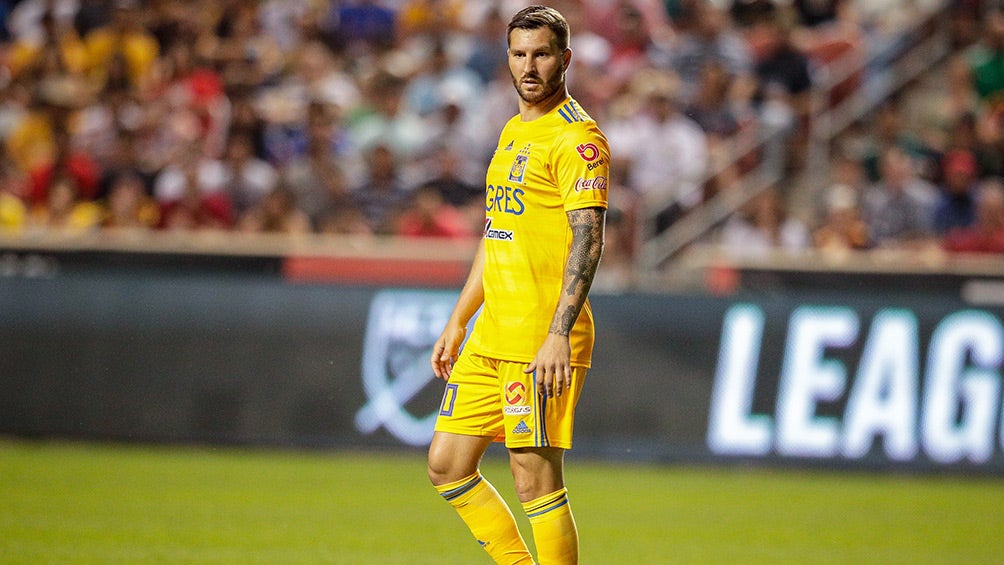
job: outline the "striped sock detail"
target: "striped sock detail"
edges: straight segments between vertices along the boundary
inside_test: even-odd
[[[447,502],[451,502],[477,486],[483,479],[480,473],[476,472],[474,474],[455,482],[436,487],[438,492]]]
[[[542,515],[567,505],[568,504],[567,489],[563,488],[557,491],[523,504],[524,510],[528,518],[534,518]]]

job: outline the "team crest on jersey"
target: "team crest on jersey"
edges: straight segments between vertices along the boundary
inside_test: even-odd
[[[509,173],[509,182],[523,183],[530,154],[530,145],[528,144],[520,150],[515,159]]]

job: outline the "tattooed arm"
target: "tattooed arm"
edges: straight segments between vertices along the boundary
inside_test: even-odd
[[[596,207],[569,211],[567,217],[572,233],[572,242],[565,268],[562,291],[546,338],[535,358],[525,371],[529,373],[537,371],[536,378],[539,392],[548,396],[560,395],[571,386],[571,350],[569,340],[570,333],[584,305],[599,264],[604,242],[605,209]]]

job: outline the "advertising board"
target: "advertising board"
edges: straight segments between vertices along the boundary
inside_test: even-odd
[[[109,272],[35,279],[13,277],[0,280],[0,433],[43,436],[323,446],[376,446],[420,449],[428,443],[445,385],[431,375],[427,357],[458,295],[455,290],[296,284],[278,278],[219,275],[172,277]],[[675,461],[752,462],[1004,472],[1001,371],[1004,360],[1004,307],[969,304],[951,293],[796,289],[782,293],[750,292],[725,298],[700,295],[636,294],[596,295],[591,299],[597,323],[596,349],[577,415],[574,452],[598,457]]]

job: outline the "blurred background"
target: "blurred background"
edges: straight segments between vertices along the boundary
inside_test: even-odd
[[[524,2],[436,0],[204,0],[0,1],[0,433],[22,436],[280,445],[421,447],[427,443],[442,390],[427,366],[428,353],[462,284],[484,223],[483,179],[500,127],[518,110],[506,64],[505,25]],[[598,319],[597,350],[577,429],[577,450],[614,459],[789,462],[872,468],[943,469],[999,473],[1004,467],[1000,373],[1004,349],[1004,11],[992,0],[564,0],[549,3],[566,15],[572,29],[569,89],[608,135],[613,154],[606,250],[591,299]]]

